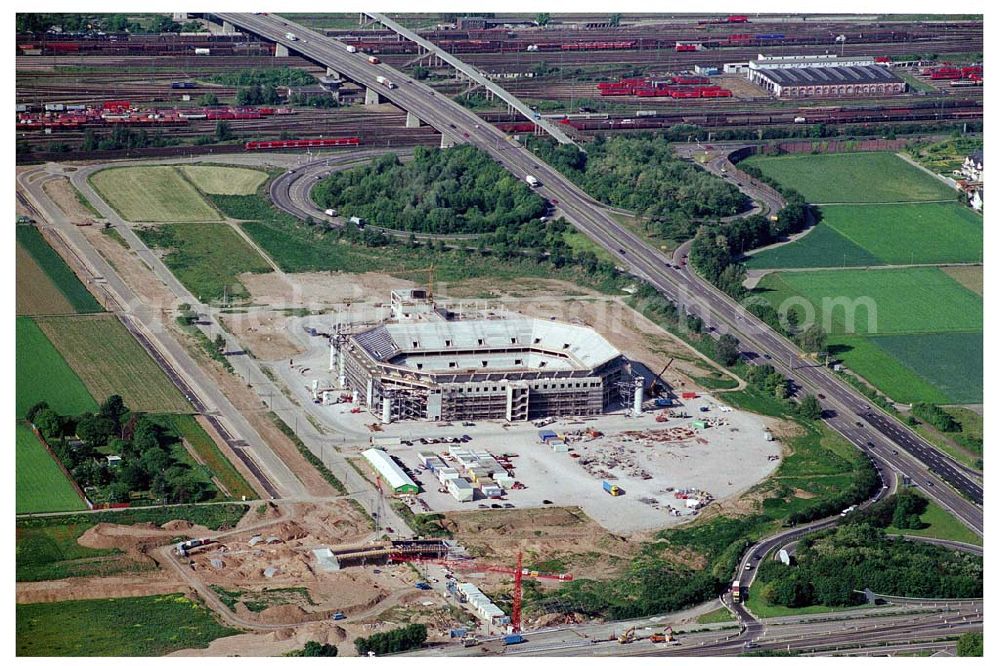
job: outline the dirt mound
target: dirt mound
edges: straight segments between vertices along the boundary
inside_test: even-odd
[[[187,585],[172,578],[164,572],[156,572],[149,575],[134,576],[84,577],[68,579],[17,583],[16,594],[17,603],[44,603],[73,600],[132,597],[167,594],[188,591]]]
[[[295,624],[308,620],[312,614],[305,611],[292,603],[283,605],[270,607],[260,612],[257,616],[261,621],[276,624]]]
[[[161,527],[166,530],[186,530],[194,527],[194,523],[181,519],[165,522]]]
[[[115,548],[126,551],[141,550],[168,544],[179,535],[191,538],[209,535],[213,533],[206,528],[192,525],[186,521],[172,521],[186,524],[182,527],[161,527],[152,523],[140,523],[132,525],[122,525],[106,523],[100,523],[87,530],[77,540],[80,545],[90,548],[101,549]]]
[[[333,626],[328,633],[327,643],[335,644],[347,639],[347,632],[341,626]]]

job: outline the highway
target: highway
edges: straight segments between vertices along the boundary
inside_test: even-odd
[[[473,66],[465,63],[448,52],[394,21],[384,14],[375,12],[365,12],[365,14],[393,31],[430,52],[505,102],[560,143],[576,145],[574,141],[566,135],[558,125],[542,117],[505,89],[487,78]]]
[[[741,353],[748,359],[764,358],[805,390],[820,395],[827,412],[826,423],[876,460],[912,478],[917,485],[974,530],[982,535],[982,487],[949,458],[887,415],[882,415],[873,404],[827,369],[801,360],[799,348],[686,268],[686,256],[674,257],[683,266],[674,269],[664,256],[614,220],[599,203],[526,148],[457,103],[417,81],[382,64],[370,64],[362,54],[348,52],[343,44],[299,25],[271,16],[226,13],[214,15],[254,34],[282,44],[308,58],[332,68],[356,82],[380,91],[382,96],[440,130],[446,143],[470,143],[484,150],[521,179],[533,174],[541,183],[538,193],[550,200],[568,221],[616,256],[623,267],[649,283],[720,332],[733,331],[739,339]],[[387,76],[397,87],[389,89],[375,81],[377,76]],[[284,37],[289,30],[299,38],[295,42]],[[948,483],[935,483],[935,474]]]

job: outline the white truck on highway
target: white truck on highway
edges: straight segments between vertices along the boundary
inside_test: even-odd
[[[529,186],[534,187],[539,187],[540,183],[537,178],[532,175],[528,175],[525,180]]]
[[[297,36],[293,33],[292,32],[288,32],[285,34],[285,38],[291,41],[296,41],[298,40]]]
[[[355,53],[357,52],[357,48],[355,46],[351,45],[346,45],[346,50],[351,53]]]
[[[390,89],[393,89],[397,86],[387,78],[381,75],[376,77],[376,82]]]

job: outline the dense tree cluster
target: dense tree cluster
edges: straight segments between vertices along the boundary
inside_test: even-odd
[[[518,234],[518,227],[545,214],[546,203],[524,183],[502,168],[483,151],[471,146],[461,146],[447,150],[418,147],[411,162],[404,163],[394,154],[383,155],[367,166],[332,174],[314,187],[313,198],[323,208],[338,208],[344,216],[358,216],[375,225],[418,232],[441,233],[486,233],[503,230],[510,235]]]
[[[268,83],[262,84],[255,83],[245,87],[238,87],[236,101],[238,106],[276,105],[283,101],[277,90],[276,86],[272,83]]]
[[[942,432],[960,432],[962,429],[961,425],[953,416],[937,405],[921,402],[914,404],[912,408],[913,415],[931,425],[935,428]]]
[[[427,632],[425,624],[410,624],[403,627],[384,632],[376,633],[368,637],[359,637],[355,639],[355,645],[358,655],[364,656],[371,652],[377,655],[389,654],[407,651],[420,647],[427,640]]]
[[[599,135],[584,154],[571,144],[559,145],[547,140],[531,138],[527,146],[578,184],[590,195],[605,203],[630,210],[650,219],[651,229],[661,237],[678,241],[690,239],[703,220],[737,214],[748,207],[748,199],[734,186],[688,162],[675,157],[666,135],[620,136],[605,140]]]
[[[936,598],[969,598],[982,596],[983,558],[967,553],[948,550],[938,546],[887,537],[882,529],[865,521],[853,521],[834,530],[802,538],[796,550],[795,566],[787,566],[771,559],[760,566],[757,581],[766,585],[766,600],[772,604],[795,608],[812,605],[841,606],[855,605],[864,601],[864,597],[854,591],[868,589],[882,595]]]
[[[302,86],[317,83],[314,76],[300,69],[288,67],[267,67],[265,68],[251,68],[221,73],[211,77],[211,81],[222,85],[240,88],[254,86]]]
[[[747,367],[746,378],[749,383],[780,400],[786,400],[789,394],[789,382],[788,378],[777,372],[770,363],[761,365],[750,365]]]
[[[118,124],[108,133],[99,133],[90,128],[84,131],[81,151],[134,149],[175,145],[179,143],[179,139],[165,136],[159,131],[149,132],[145,129],[136,130]]]
[[[983,632],[968,632],[960,636],[956,645],[956,654],[960,657],[982,657],[984,645]]]
[[[862,522],[879,528],[894,527],[900,529],[921,529],[927,526],[920,518],[929,503],[927,498],[910,490],[903,490],[863,509],[848,516],[845,522],[849,523]]]
[[[146,15],[146,20],[139,20],[143,15],[127,14],[90,14],[68,13],[49,14],[39,13],[18,13],[16,20],[17,32],[43,33],[56,26],[65,32],[83,32],[98,31],[111,33],[156,34],[169,32],[196,31],[203,30],[199,22],[189,22],[182,25],[165,14]]]
[[[335,657],[339,654],[336,646],[328,643],[320,643],[316,641],[307,641],[302,649],[296,650],[291,652],[286,656],[297,657]]]
[[[211,498],[212,488],[193,476],[189,467],[173,457],[171,450],[179,441],[175,435],[149,415],[130,411],[119,395],[111,395],[102,404],[98,412],[72,417],[58,414],[43,401],[32,406],[26,415],[44,437],[55,454],[81,487],[93,486],[101,489],[109,501],[119,502],[128,501],[132,493],[146,493],[159,500],[173,502],[193,502]],[[110,451],[122,458],[119,464],[111,466],[102,451]]]

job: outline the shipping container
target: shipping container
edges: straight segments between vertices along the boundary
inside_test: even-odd
[[[206,48],[194,48],[194,55],[205,56],[210,55],[211,53],[210,49]]]

